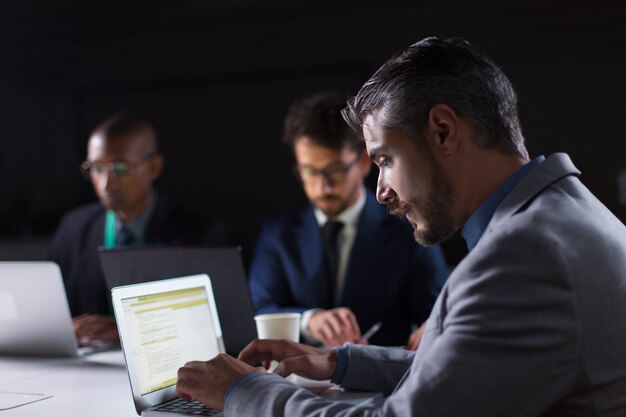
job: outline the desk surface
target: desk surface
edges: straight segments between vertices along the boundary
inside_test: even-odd
[[[77,417],[81,416],[98,417],[137,417],[133,401],[122,352],[118,350],[99,353],[82,358],[27,358],[0,356],[0,394],[5,393],[44,394],[52,397],[10,409],[0,410],[0,417]],[[375,400],[383,396],[379,394],[355,393],[347,392],[339,397],[334,386],[329,390],[324,392],[323,397],[329,400],[347,401],[356,405],[367,398]],[[289,380],[318,394],[332,386],[328,381],[314,381],[292,375]]]
[[[81,416],[104,417],[132,417],[136,416],[123,357],[121,350],[99,353],[83,358],[72,359],[48,358],[24,358],[0,356],[0,392],[38,393],[52,395],[52,397],[8,410],[0,410],[0,417],[76,417]]]

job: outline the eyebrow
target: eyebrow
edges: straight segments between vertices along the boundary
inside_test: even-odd
[[[371,160],[375,162],[381,152],[381,146],[375,146],[375,147],[368,149],[368,153]]]
[[[345,163],[341,160],[334,160],[324,165],[321,169],[336,165],[341,165]],[[314,164],[309,163],[305,164],[300,164],[296,162],[296,165],[300,167],[308,167],[315,168]]]

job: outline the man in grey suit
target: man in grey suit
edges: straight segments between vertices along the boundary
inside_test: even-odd
[[[460,228],[470,252],[451,274],[432,311],[417,352],[347,344],[337,350],[321,350],[285,341],[255,341],[242,352],[239,360],[223,355],[206,362],[190,362],[179,370],[178,394],[225,410],[227,416],[473,416],[477,417],[596,416],[626,416],[626,228],[576,179],[580,173],[565,154],[529,159],[517,115],[517,98],[507,78],[491,61],[463,41],[429,38],[416,43],[384,64],[349,102],[345,119],[363,134],[370,157],[380,169],[377,196],[395,214],[404,215],[411,222],[416,240],[424,245],[439,242]],[[378,390],[388,396],[383,402],[355,407],[348,404],[327,402],[281,378],[293,372],[313,379],[331,379],[349,389]],[[273,375],[250,365],[271,359],[281,361]]]

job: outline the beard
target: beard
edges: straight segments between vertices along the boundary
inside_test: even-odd
[[[331,195],[325,195],[317,198],[313,201],[314,205],[326,215],[330,217],[336,216],[342,212],[347,208],[347,204],[339,196]],[[324,204],[328,204],[330,206],[325,206]]]
[[[362,182],[357,182],[344,193],[341,192],[324,194],[314,198],[311,202],[327,216],[332,217],[338,215],[344,211],[358,200],[359,192],[362,186]]]
[[[427,197],[418,201],[401,201],[397,200],[388,204],[387,209],[390,214],[402,217],[406,217],[412,213],[419,215],[419,220],[415,217],[413,221],[409,219],[414,231],[414,238],[420,244],[426,246],[437,244],[445,240],[458,229],[451,215],[451,211],[454,200],[453,190],[451,184],[436,161],[432,157],[431,161],[432,177],[429,191]]]

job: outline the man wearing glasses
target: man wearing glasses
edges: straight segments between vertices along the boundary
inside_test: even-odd
[[[51,246],[50,257],[61,266],[77,336],[82,343],[87,344],[115,341],[118,337],[115,322],[109,307],[108,293],[97,255],[97,246],[112,247],[149,244],[194,245],[220,245],[224,240],[222,225],[202,216],[188,211],[154,190],[153,183],[161,174],[164,160],[158,149],[156,133],[152,123],[143,117],[127,114],[115,114],[98,125],[89,138],[86,160],[81,164],[80,169],[87,180],[91,182],[100,201],[74,209],[64,216],[56,232]]]
[[[434,301],[448,274],[446,263],[439,247],[424,248],[413,241],[410,225],[399,218],[388,216],[371,191],[365,190],[364,181],[372,165],[365,151],[364,144],[345,122],[340,113],[348,97],[333,93],[322,93],[298,101],[291,108],[285,120],[284,141],[292,147],[296,160],[294,171],[310,203],[306,207],[271,218],[264,223],[250,270],[250,289],[257,313],[302,312],[301,332],[307,342],[339,347],[345,342],[364,342],[362,332],[376,325],[379,330],[369,341],[374,344],[404,346],[415,349],[419,341],[419,331],[415,330],[427,318]]]

